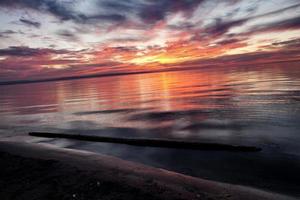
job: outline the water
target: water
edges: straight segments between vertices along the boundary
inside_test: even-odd
[[[0,132],[2,139],[8,139],[41,143],[50,143],[61,147],[81,149],[117,156],[122,158],[203,178],[236,184],[240,184],[291,195],[300,195],[300,144],[300,66],[296,63],[283,63],[254,66],[220,67],[209,67],[192,70],[152,73],[76,80],[0,86]],[[252,153],[246,153],[211,151],[184,150],[144,147],[135,147],[126,145],[72,141],[73,140],[33,138],[25,135],[30,131],[47,131],[80,134],[117,136],[128,137],[173,138],[195,141],[257,146],[262,148],[262,152]]]

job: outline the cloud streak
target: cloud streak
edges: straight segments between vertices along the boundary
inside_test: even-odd
[[[26,19],[20,19],[19,21],[23,24],[29,26],[35,27],[36,28],[40,28],[41,27],[41,23],[39,22]]]
[[[97,73],[126,72],[149,70],[165,70],[177,66],[181,68],[202,65],[199,63],[205,63],[225,61],[229,63],[251,63],[295,61],[299,59],[300,21],[300,5],[291,0],[284,0],[250,2],[245,0],[216,1],[200,0],[184,0],[180,1],[166,0],[157,1],[151,0],[130,0],[126,1],[110,0],[83,1],[31,0],[20,0],[10,1],[0,0],[0,9],[6,11],[0,13],[3,24],[0,34],[1,41],[0,48],[0,78],[7,80],[25,78],[71,76]],[[286,5],[281,8],[277,5]]]

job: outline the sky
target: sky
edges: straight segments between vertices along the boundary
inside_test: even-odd
[[[22,0],[0,0],[0,81],[28,80],[96,74],[121,73],[181,68],[198,67],[205,65],[231,65],[284,62],[300,62],[300,0],[149,0]]]

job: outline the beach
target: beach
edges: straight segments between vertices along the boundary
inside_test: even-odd
[[[0,200],[129,200],[134,199],[141,200],[279,200],[300,199],[300,0],[253,1],[241,0],[220,0],[216,1],[202,0],[127,0],[95,0],[89,1],[67,0],[26,0],[0,1],[0,187]]]
[[[280,199],[289,200],[294,198],[247,187],[222,183],[206,180],[185,175],[124,160],[111,156],[83,151],[60,148],[47,144],[40,144],[24,143],[9,141],[0,141],[0,163],[2,167],[0,174],[0,195],[2,200],[15,199],[94,199],[203,199],[232,199],[241,199],[245,200],[250,199],[260,199],[264,200],[275,199]]]

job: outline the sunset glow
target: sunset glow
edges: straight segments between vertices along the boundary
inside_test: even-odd
[[[297,0],[256,1],[236,0],[224,1],[208,1],[204,0],[180,1],[165,0],[161,1],[144,0],[132,1],[99,0],[85,1],[45,1],[26,1],[19,0],[15,1],[0,1],[0,20],[1,24],[0,37],[0,81],[27,80],[120,72],[128,72],[142,70],[152,70],[154,65],[160,70],[169,69],[174,65],[183,69],[191,65],[201,67],[203,63],[211,62],[232,64],[261,62],[297,61],[300,57],[299,49],[300,39],[300,4]]]

